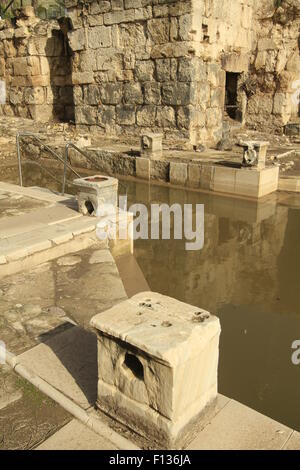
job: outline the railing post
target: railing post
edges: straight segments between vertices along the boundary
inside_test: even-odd
[[[67,167],[68,155],[69,143],[67,143],[65,147],[65,153],[64,170],[63,176],[62,191],[62,195],[66,194],[65,193],[66,177]]]
[[[16,136],[17,155],[18,159],[19,177],[20,186],[23,186],[22,170],[21,159],[20,148],[20,144],[19,133],[17,133]]]

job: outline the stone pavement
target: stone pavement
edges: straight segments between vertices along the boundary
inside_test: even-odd
[[[55,402],[41,392],[35,387],[15,373],[8,365],[0,365],[0,450],[25,450],[34,448],[54,433],[71,420],[71,415]]]
[[[0,337],[10,352],[18,354],[37,344],[42,336],[52,331],[64,330],[70,321],[88,328],[91,317],[119,302],[127,297],[114,260],[108,248],[104,248],[100,241],[89,248],[71,255],[67,255],[40,265],[25,272],[7,277],[1,281],[0,300]]]
[[[29,198],[43,204],[47,203],[46,207],[38,207],[27,214],[18,214],[12,217],[5,216],[0,219],[0,278],[27,269],[63,255],[81,250],[98,242],[95,233],[97,223],[104,218],[84,216],[78,212],[76,198],[68,196],[61,196],[36,188],[26,188],[0,182],[0,195],[9,192],[15,196],[20,196]],[[116,215],[115,222],[116,226],[123,221],[128,224],[130,219],[125,212],[119,210]],[[131,243],[129,239],[119,243],[126,252]]]
[[[74,419],[58,431],[39,446],[35,450],[117,450],[118,448],[115,444],[111,442],[106,438],[97,434],[88,428],[79,421]]]

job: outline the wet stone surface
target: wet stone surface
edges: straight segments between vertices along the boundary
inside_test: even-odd
[[[50,204],[17,194],[12,193],[3,191],[0,190],[0,218],[4,217],[21,215],[29,212],[36,208],[44,207]]]
[[[89,329],[89,321],[92,316],[111,307],[117,303],[127,298],[115,262],[108,249],[99,249],[100,245],[84,250],[74,255],[65,256],[53,261],[46,263],[26,272],[5,278],[0,283],[0,340],[4,342],[8,350],[15,354],[20,354],[47,338],[48,334],[55,334],[63,329],[68,325],[70,320],[84,327]]]

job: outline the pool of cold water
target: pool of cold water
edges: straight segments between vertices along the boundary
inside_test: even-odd
[[[170,187],[127,182],[129,205],[136,201],[148,205],[152,203],[204,204],[205,216],[205,237],[203,250],[186,252],[184,240],[136,240],[135,245],[135,256],[151,289],[208,310],[220,318],[222,329],[220,348],[219,391],[293,428],[300,430],[300,410],[299,403],[300,381],[300,367],[292,364],[292,343],[300,337],[300,196],[274,194],[259,203],[252,201],[176,189]]]
[[[219,391],[287,425],[300,431],[300,409],[298,405],[300,385],[300,366],[293,365],[291,344],[296,340],[300,340],[300,196],[272,195],[260,203],[244,200],[131,181],[124,181],[128,195],[128,206],[137,202],[149,206],[153,203],[205,204],[205,237],[203,250],[195,251],[185,251],[185,240],[135,240],[135,255],[151,289],[203,308],[219,316],[222,327],[220,348]],[[57,191],[61,191],[61,171],[55,171],[56,181],[44,170],[31,163],[23,165],[25,186],[41,186]],[[0,179],[17,184],[17,167],[4,170],[0,168]],[[69,185],[67,192],[72,193],[75,189]],[[85,175],[96,173],[83,171]]]

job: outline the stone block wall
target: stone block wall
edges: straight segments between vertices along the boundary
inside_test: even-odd
[[[74,53],[72,81],[74,86],[74,94],[76,123],[100,129],[108,133],[138,135],[144,131],[163,131],[167,137],[182,138],[189,139],[191,116],[195,107],[195,98],[192,84],[195,79],[191,62],[192,54],[189,26],[192,9],[192,1],[123,0],[95,1],[87,2],[83,5],[75,0],[67,0],[68,15],[71,19],[73,29],[69,34],[69,44]]]
[[[199,71],[195,69],[194,74],[198,78],[197,105],[198,122],[194,119],[193,128],[194,139],[198,143],[210,146],[216,144],[222,137],[225,101],[226,72],[241,74],[241,78],[248,73],[253,40],[255,36],[253,18],[254,0],[193,0],[193,9],[192,22],[190,26],[190,32],[193,36],[195,52],[201,63],[201,75],[199,79]],[[243,115],[244,109],[243,96],[241,94],[239,106]]]
[[[238,71],[248,71],[249,58],[252,42],[252,0],[186,0],[182,1],[166,0],[95,0],[83,2],[78,0],[67,0],[66,4],[72,27],[68,35],[70,46],[73,52],[72,82],[74,86],[76,124],[104,130],[108,133],[124,133],[136,135],[148,130],[163,132],[167,139],[184,139],[193,145],[203,144],[208,145],[218,142],[222,136],[225,87],[225,68]]]
[[[247,117],[247,124],[251,127],[258,129],[267,129],[271,131],[282,132],[283,126],[291,120],[299,119],[300,87],[300,4],[299,0],[283,0],[278,8],[275,9],[273,0],[264,0],[256,10],[256,26],[257,38],[251,59],[250,73],[245,85],[248,96]]]
[[[26,7],[21,11],[17,12],[17,17],[13,22],[6,20],[0,20],[0,78],[6,91],[6,102],[0,106],[1,115],[16,116],[35,119],[40,121],[57,120],[64,121],[74,118],[73,93],[71,81],[71,63],[68,51],[67,42],[58,21],[43,21],[35,17],[31,7]]]
[[[44,21],[36,18],[27,6],[14,22],[0,21],[0,80],[5,83],[7,95],[6,103],[0,106],[0,113],[42,120],[75,120],[77,126],[112,135],[138,135],[151,131],[163,133],[165,139],[188,147],[201,145],[212,147],[222,139],[225,101],[226,74],[238,74],[238,109],[242,122],[259,130],[281,131],[285,124],[299,114],[299,102],[294,98],[300,88],[299,32],[300,24],[300,11],[299,0],[283,0],[278,8],[271,0],[65,0],[68,18],[64,21]]]

